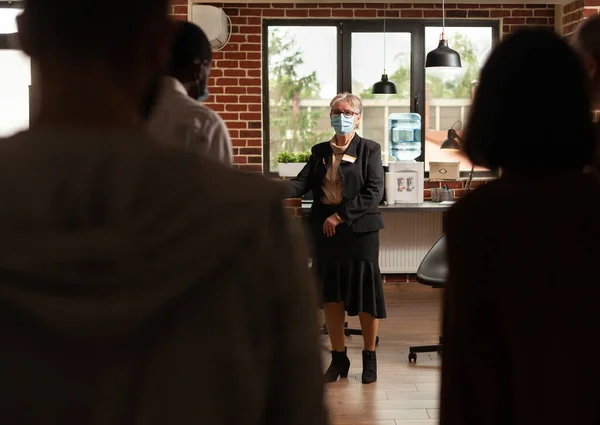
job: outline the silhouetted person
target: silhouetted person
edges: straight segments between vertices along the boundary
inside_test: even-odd
[[[177,146],[200,154],[231,167],[233,159],[231,139],[225,123],[217,113],[201,103],[209,96],[207,83],[212,63],[212,50],[208,38],[198,26],[189,22],[173,22],[174,37],[169,54],[168,75],[162,78],[159,98],[149,121],[149,130],[158,141],[168,146]]]
[[[445,291],[442,366],[441,425],[574,424],[596,424],[600,419],[599,401],[600,364],[579,358],[600,329],[599,300],[600,221],[600,184],[581,170],[593,160],[595,140],[591,118],[587,76],[576,53],[554,33],[544,30],[524,30],[508,37],[495,49],[484,67],[465,133],[465,151],[474,164],[496,170],[502,168],[502,177],[470,193],[449,211],[447,221],[449,280]]]
[[[589,78],[590,86],[590,95],[592,99],[592,109],[596,110],[600,109],[600,15],[594,15],[584,20],[578,27],[573,37],[573,44],[582,58]],[[600,180],[600,123],[596,122],[597,151],[594,166],[589,168]]]
[[[124,0],[117,4],[72,0],[28,0],[18,21],[22,48],[40,65],[42,99],[39,115],[30,130],[0,141],[0,422],[4,425],[71,425],[324,424],[317,305],[300,234],[292,239],[282,212],[280,187],[258,176],[243,175],[191,153],[158,145],[146,132],[140,109],[149,112],[168,46],[167,0]]]

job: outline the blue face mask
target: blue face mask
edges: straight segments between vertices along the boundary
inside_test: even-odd
[[[210,95],[208,87],[205,87],[204,93],[202,94],[197,98],[198,102],[202,102],[206,100],[209,96]]]
[[[334,129],[337,135],[346,135],[353,131],[355,127],[354,121],[354,117],[347,117],[342,114],[338,116],[331,116],[331,125]]]

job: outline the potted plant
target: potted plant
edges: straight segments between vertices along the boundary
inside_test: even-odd
[[[278,153],[277,156],[278,168],[280,177],[296,177],[304,167],[308,161],[311,155],[310,151],[306,152],[302,152],[296,153],[285,151]]]

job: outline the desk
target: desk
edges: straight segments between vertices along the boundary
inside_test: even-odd
[[[433,245],[443,233],[443,215],[453,204],[439,203],[429,201],[421,204],[405,204],[383,205],[379,207],[383,217],[385,227],[380,233],[380,264],[381,272],[385,274],[415,274],[422,260]],[[310,210],[311,203],[303,203],[302,208],[303,213],[307,214]]]

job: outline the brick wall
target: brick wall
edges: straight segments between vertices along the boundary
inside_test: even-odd
[[[236,167],[249,172],[262,172],[262,78],[261,61],[262,19],[380,19],[384,17],[403,19],[438,19],[442,17],[441,4],[379,3],[332,3],[320,4],[294,3],[226,4],[212,3],[216,6],[223,7],[232,20],[234,28],[230,42],[223,50],[214,53],[214,63],[209,84],[211,95],[206,104],[220,113],[230,130],[234,147]],[[447,17],[453,19],[492,19],[500,21],[503,35],[527,26],[537,26],[554,27],[554,5],[479,5],[447,4]],[[183,7],[174,4],[173,8],[183,12]]]

